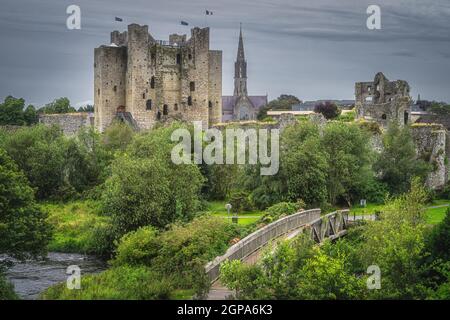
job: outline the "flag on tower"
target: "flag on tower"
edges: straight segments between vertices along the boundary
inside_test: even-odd
[[[122,18],[116,17],[115,16],[115,21],[121,22],[124,20]]]
[[[213,15],[213,12],[208,10],[206,10],[205,13],[207,15]]]
[[[189,24],[189,23],[185,21],[181,21],[181,25],[188,26]]]

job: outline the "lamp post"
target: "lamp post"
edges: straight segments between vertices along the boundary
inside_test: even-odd
[[[225,207],[227,210],[227,216],[229,220],[230,218],[230,211],[232,207],[232,205],[228,203],[225,205]]]

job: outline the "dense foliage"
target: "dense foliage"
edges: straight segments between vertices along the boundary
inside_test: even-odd
[[[418,177],[425,178],[431,169],[428,163],[429,159],[417,159],[416,152],[409,127],[400,128],[397,124],[392,123],[383,137],[383,149],[377,162],[375,163],[374,168],[379,174],[381,181],[387,185],[392,194],[399,194],[405,192],[408,188],[410,182],[413,177]]]
[[[30,105],[25,108],[25,99],[18,99],[11,96],[5,97],[4,103],[0,103],[0,125],[14,125],[18,126],[35,124],[38,120],[37,116],[37,112],[34,106]]]
[[[324,102],[322,102],[318,104],[314,107],[314,112],[322,114],[325,118],[329,120],[337,118],[340,115],[341,111],[336,104],[328,101]]]
[[[32,258],[45,255],[51,235],[51,227],[46,221],[46,215],[37,206],[34,199],[34,191],[29,185],[27,179],[3,149],[0,148],[0,254],[6,254],[10,257],[21,259]],[[0,300],[16,298],[11,285],[7,283],[2,274],[3,270],[3,266],[0,260]]]
[[[437,241],[433,240],[427,246],[427,230],[423,216],[423,204],[426,194],[419,180],[414,180],[409,193],[391,200],[381,214],[380,220],[351,229],[349,235],[333,244],[327,241],[322,247],[314,246],[306,235],[281,243],[274,249],[268,249],[262,261],[255,265],[246,265],[238,261],[225,262],[221,268],[221,280],[228,288],[236,290],[238,298],[245,299],[422,299],[426,298],[437,299],[450,299],[449,261],[439,247],[435,252],[441,260],[426,260]],[[367,267],[377,265],[381,271],[381,289],[369,290],[367,286],[368,280]],[[444,240],[448,238],[448,217],[436,230],[432,239]],[[430,274],[434,275],[434,281],[430,281]]]

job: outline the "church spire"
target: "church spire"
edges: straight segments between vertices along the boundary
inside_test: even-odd
[[[247,96],[247,64],[245,59],[243,39],[242,32],[242,23],[240,26],[239,42],[238,46],[237,59],[235,63],[235,81],[234,96]]]
[[[237,57],[237,61],[245,61],[244,46],[243,42],[242,29],[242,22],[240,25],[240,30],[239,41]]]

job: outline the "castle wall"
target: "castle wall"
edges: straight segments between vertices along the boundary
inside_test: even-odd
[[[209,56],[209,99],[208,103],[209,115],[209,119],[210,125],[216,124],[221,122],[222,116],[222,51],[210,51]]]
[[[412,126],[412,132],[415,143],[418,156],[432,165],[432,171],[428,176],[426,180],[426,185],[431,188],[435,189],[439,189],[445,186],[445,185],[448,180],[448,158],[447,160],[448,152],[448,137],[447,132],[443,126],[432,124],[418,124]]]
[[[85,127],[89,127],[94,125],[92,114],[88,113],[67,113],[63,114],[39,114],[39,123],[50,126],[55,125],[59,126],[63,131],[64,134],[69,135],[73,135],[77,134],[79,130]]]

